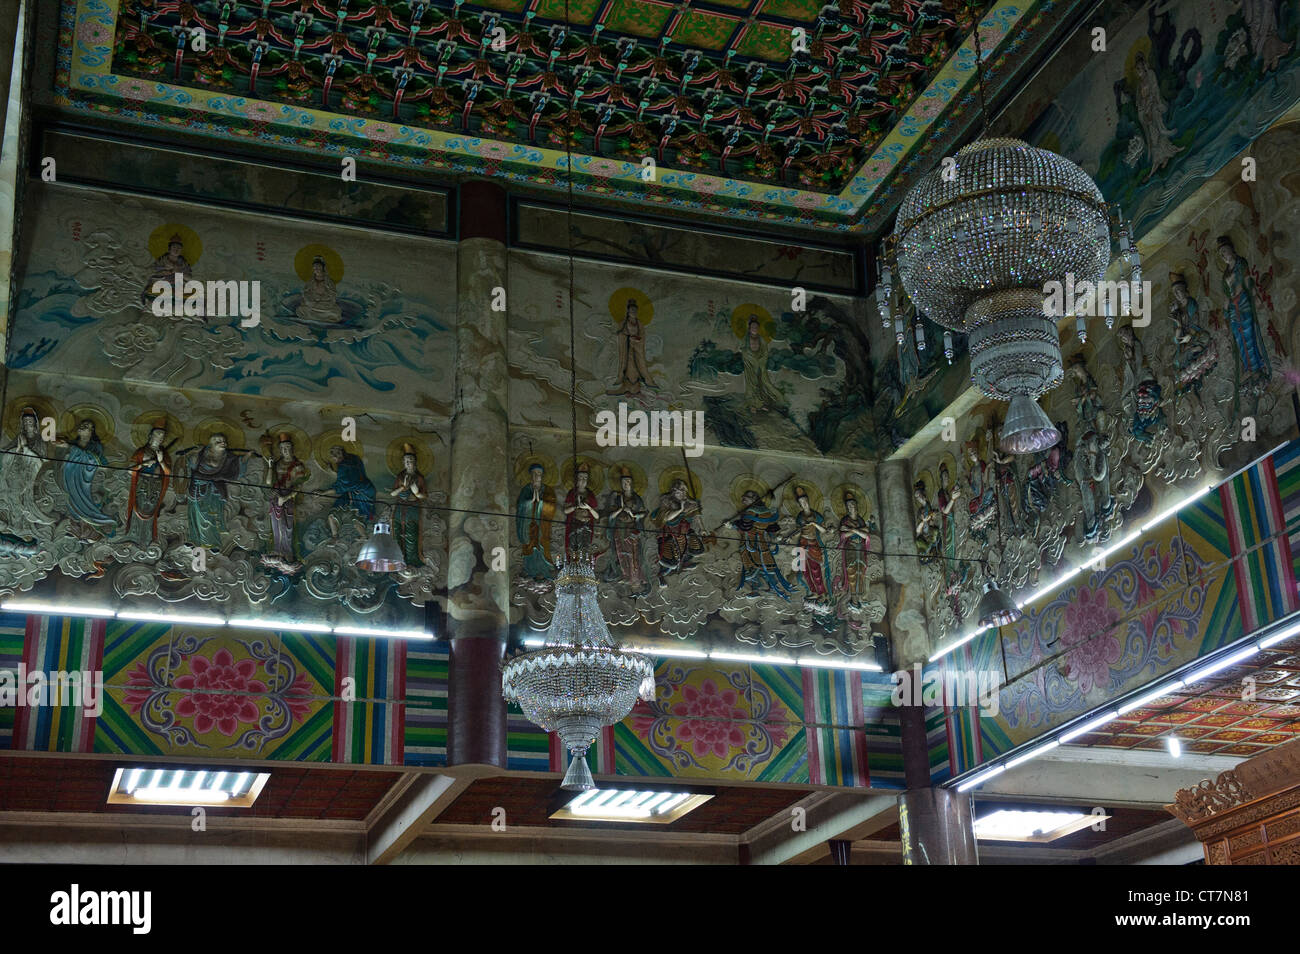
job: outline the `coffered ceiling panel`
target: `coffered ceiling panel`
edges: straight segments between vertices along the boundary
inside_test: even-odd
[[[888,211],[893,184],[920,171],[932,150],[945,148],[971,117],[975,8],[960,0],[683,0],[674,4],[657,0],[398,0],[389,4],[361,0],[63,0],[56,102],[137,123],[341,155],[352,153],[393,165],[491,175],[542,188],[565,186],[570,151],[576,187],[598,200],[692,214],[711,212],[839,230],[871,229]],[[1008,84],[1058,33],[1077,3],[1003,0],[984,13],[980,35],[993,81]]]

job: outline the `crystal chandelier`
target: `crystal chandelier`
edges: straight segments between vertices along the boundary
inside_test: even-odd
[[[654,664],[649,656],[616,648],[597,601],[596,580],[592,559],[587,552],[567,557],[556,581],[557,602],[543,649],[512,656],[503,666],[502,688],[505,699],[518,704],[527,718],[544,729],[556,732],[572,757],[561,788],[580,791],[596,787],[584,756],[602,728],[619,722],[628,715],[638,698],[652,702],[655,693]]]
[[[1036,399],[1059,383],[1064,372],[1056,318],[1045,306],[1045,288],[1050,283],[1096,283],[1103,278],[1110,259],[1111,239],[1109,209],[1095,183],[1080,167],[1062,156],[1009,138],[979,138],[920,181],[901,202],[891,244],[900,281],[919,311],[945,328],[967,334],[973,384],[989,398],[1010,402],[999,444],[1004,452],[1026,454],[1052,447],[1060,436]],[[886,261],[876,295],[883,321],[888,326],[892,276]],[[978,23],[974,32],[981,105],[983,111],[983,73]],[[1122,249],[1132,265],[1137,249]]]

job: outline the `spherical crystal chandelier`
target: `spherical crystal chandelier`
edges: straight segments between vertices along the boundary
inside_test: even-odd
[[[892,242],[901,283],[917,308],[943,327],[967,334],[973,384],[992,399],[1011,402],[1000,438],[1003,451],[1022,454],[1050,448],[1060,437],[1036,399],[1061,381],[1063,365],[1056,319],[1045,306],[1045,291],[1052,282],[1100,282],[1110,259],[1109,212],[1098,188],[1081,168],[1061,156],[1014,139],[978,139],[918,183],[902,201]]]
[[[502,688],[505,699],[518,704],[527,718],[545,730],[556,732],[572,757],[561,788],[580,792],[596,787],[584,756],[602,728],[619,722],[627,716],[638,699],[652,701],[655,693],[654,664],[649,656],[616,648],[597,601],[596,578],[591,555],[585,552],[570,556],[561,568],[555,584],[557,600],[543,649],[516,655],[503,664]]]

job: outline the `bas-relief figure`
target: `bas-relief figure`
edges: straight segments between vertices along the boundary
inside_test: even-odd
[[[336,497],[329,514],[331,535],[338,537],[342,519],[349,517],[358,522],[359,532],[364,533],[375,519],[376,488],[367,476],[363,460],[339,444],[329,448],[328,457],[335,476],[333,491]]]
[[[110,537],[115,535],[118,521],[116,517],[104,512],[101,502],[97,500],[93,486],[97,472],[108,463],[103,453],[103,446],[92,419],[84,419],[78,422],[75,435],[68,440],[52,442],[65,448],[65,462],[61,470],[63,490],[67,495],[75,533],[84,540],[95,534]]]
[[[608,492],[602,511],[610,555],[605,580],[627,583],[637,592],[645,590],[649,584],[643,561],[642,540],[648,510],[641,496],[634,488],[634,475],[625,467],[617,471],[618,486]]]
[[[644,326],[638,318],[639,306],[635,297],[629,295],[626,299],[623,320],[617,331],[618,345],[619,379],[617,385],[606,393],[612,395],[639,395],[643,387],[654,387],[654,381],[648,368]]]
[[[189,448],[177,455],[184,461],[185,472],[182,481],[186,496],[189,533],[189,541],[192,545],[221,551],[226,543],[226,504],[229,498],[229,483],[241,479],[244,460],[252,451],[245,449],[230,450],[227,434],[217,431],[210,436],[206,446]]]
[[[777,562],[779,547],[776,541],[781,519],[756,490],[747,490],[742,494],[740,510],[726,523],[740,533],[739,550],[740,575],[735,589],[742,592],[747,585],[749,595],[758,595],[761,581],[769,590],[785,600],[792,589],[784,577]]]
[[[269,501],[268,506],[271,529],[272,552],[262,557],[265,563],[288,572],[295,572],[302,567],[297,559],[295,514],[298,493],[309,478],[307,467],[297,458],[292,435],[282,431],[276,438],[276,457],[264,454]]]
[[[600,517],[596,495],[589,489],[590,467],[585,461],[580,461],[574,474],[574,486],[566,496],[563,509],[565,553],[568,558],[582,553],[597,556],[595,545],[595,529]]]
[[[829,528],[834,522],[831,517],[813,511],[807,490],[801,485],[794,489],[797,510],[794,515],[795,529],[792,538],[798,559],[796,563],[798,579],[806,590],[805,604],[824,611],[829,611],[832,594],[832,581],[829,555],[823,543],[823,533],[829,538],[833,536]]]
[[[364,407],[387,407],[393,393],[405,388],[412,401],[440,412],[450,405],[454,349],[442,346],[452,332],[447,318],[455,313],[454,291],[437,283],[455,254],[445,243],[384,234],[382,243],[347,232],[264,216],[187,206],[90,189],[71,191],[53,184],[34,197],[37,213],[24,222],[31,261],[50,263],[44,270],[29,269],[17,276],[10,367],[177,387],[317,398]],[[153,314],[153,283],[191,280],[256,282],[260,288],[258,321],[245,324],[240,313],[216,315],[214,303],[185,320]],[[405,258],[429,263],[392,281],[390,263]],[[351,269],[346,292],[339,283],[345,254]],[[337,242],[341,253],[323,242]]]
[[[747,330],[740,349],[744,367],[745,407],[752,412],[767,410],[786,411],[788,403],[772,381],[768,369],[769,344],[762,331],[761,322],[758,317],[751,317],[747,323]]]
[[[522,488],[517,498],[515,527],[517,540],[522,549],[522,567],[524,575],[535,580],[548,580],[555,578],[557,567],[551,553],[552,527],[556,512],[556,501],[554,491],[544,484],[545,468],[543,464],[534,462],[529,468],[529,484]]]
[[[562,519],[570,521],[569,543],[587,528],[571,523],[585,494],[608,478],[613,486],[599,498],[597,534],[605,555],[597,562],[602,608],[612,627],[634,626],[680,638],[705,637],[712,643],[729,639],[769,646],[816,647],[816,651],[859,654],[874,644],[870,626],[884,618],[884,604],[875,588],[881,576],[879,562],[870,556],[873,525],[859,506],[862,492],[842,486],[834,493],[843,513],[820,512],[821,492],[806,482],[791,485],[788,516],[769,501],[768,483],[752,475],[721,476],[715,467],[734,465],[701,460],[707,480],[679,465],[668,467],[659,477],[660,496],[649,503],[637,487],[645,478],[635,465],[593,463],[577,472],[587,490],[572,489],[561,509],[575,508]],[[526,567],[548,537],[530,527],[545,505],[544,476],[555,465],[534,455],[530,440],[515,466],[530,466],[538,487],[526,486],[520,494],[514,560],[519,568],[510,599],[531,627],[544,628],[555,603],[550,580],[529,577]],[[705,509],[737,508],[712,531],[704,528]],[[713,481],[732,484],[732,504],[723,504],[724,497],[704,498]]]
[[[261,453],[248,449],[238,425],[199,424],[194,433],[200,442],[173,452],[183,430],[169,415],[147,411],[136,418],[134,442],[109,446],[115,415],[100,408],[75,407],[68,413],[75,426],[71,434],[42,441],[39,421],[56,417],[51,401],[17,409],[12,453],[0,460],[0,592],[28,589],[57,569],[65,582],[98,577],[120,598],[137,596],[166,602],[205,601],[242,613],[268,601],[306,620],[337,611],[394,626],[403,618],[402,600],[423,602],[437,597],[438,557],[385,579],[365,574],[352,565],[363,538],[353,527],[336,540],[328,534],[329,496],[300,498],[308,472],[299,457],[306,444],[286,431],[263,434]],[[427,540],[439,540],[442,520],[433,516],[421,530]],[[104,401],[130,417],[116,392],[108,389]]]
[[[1267,383],[1272,373],[1255,307],[1256,288],[1247,263],[1238,255],[1231,237],[1224,235],[1218,238],[1216,248],[1223,264],[1221,279],[1225,305],[1224,310],[1236,347],[1240,373],[1239,380],[1241,388],[1248,392],[1258,391]]]
[[[659,575],[661,583],[669,574],[685,569],[693,558],[703,553],[705,549],[705,536],[698,522],[702,509],[699,501],[690,497],[686,481],[678,478],[661,497],[659,505],[651,514],[651,519],[659,530],[657,545],[659,561]]]
[[[1270,301],[1256,286],[1258,273],[1243,261],[1231,236],[1215,243],[1212,230],[1207,244],[1199,231],[1187,240],[1193,250],[1205,249],[1199,264],[1178,262],[1173,245],[1157,252],[1152,267],[1172,255],[1168,286],[1156,285],[1153,312],[1170,316],[1138,331],[1125,325],[1090,342],[1093,358],[1083,349],[1069,357],[1064,385],[1043,401],[1048,410],[1064,417],[1055,423],[1063,438],[1054,447],[1012,464],[1001,474],[979,454],[979,441],[965,444],[972,506],[962,509],[958,552],[969,559],[985,549],[990,533],[979,525],[981,513],[994,510],[986,489],[995,486],[1008,538],[1003,558],[993,562],[993,573],[1005,587],[1034,586],[1043,569],[1085,564],[1095,551],[1149,512],[1177,499],[1194,480],[1224,476],[1221,454],[1231,450],[1233,462],[1246,463],[1263,441],[1273,441],[1288,434],[1295,424],[1276,394],[1287,386],[1275,369],[1283,362],[1282,337],[1264,318]],[[942,538],[942,517],[923,485],[915,496],[918,548],[937,568]],[[935,591],[927,599],[941,631],[950,631],[963,618],[941,599],[936,580]],[[1242,414],[1270,436],[1243,443]],[[1149,482],[1156,497],[1137,514],[1126,513]],[[1010,526],[1009,509],[1018,500],[1024,518],[1019,529]],[[1199,297],[1188,278],[1198,273],[1206,291]],[[973,584],[957,607],[973,605]],[[1266,274],[1289,267],[1271,263]],[[973,425],[976,435],[985,429],[977,420]]]
[[[153,422],[145,444],[135,450],[131,458],[131,479],[127,511],[126,533],[142,545],[157,542],[158,522],[172,473],[171,445],[165,445],[169,423],[164,417]]]
[[[388,493],[394,499],[392,528],[394,536],[402,551],[405,562],[409,565],[419,565],[422,561],[421,545],[422,505],[428,498],[428,488],[426,478],[418,469],[418,452],[412,444],[406,442],[401,445],[401,469]]]

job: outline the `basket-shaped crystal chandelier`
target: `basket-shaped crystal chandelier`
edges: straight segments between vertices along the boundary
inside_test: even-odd
[[[977,139],[919,182],[902,201],[892,241],[899,279],[918,310],[945,328],[967,334],[973,385],[990,398],[1011,402],[1001,434],[1002,450],[1022,454],[1050,448],[1060,437],[1036,399],[1061,381],[1063,366],[1056,317],[1044,306],[1048,283],[1099,282],[1107,271],[1111,246],[1109,211],[1097,186],[1083,170],[1066,158],[1012,138]],[[877,300],[889,301],[888,266],[881,277],[886,290]],[[888,321],[887,304],[881,319]]]
[[[517,703],[529,720],[546,730],[556,732],[572,757],[561,788],[580,791],[596,787],[584,756],[602,728],[624,720],[638,699],[653,701],[655,691],[654,664],[649,656],[616,648],[597,601],[596,580],[592,558],[587,552],[570,556],[561,567],[555,584],[557,601],[543,648],[514,656],[503,664],[502,687],[505,700]]]

